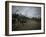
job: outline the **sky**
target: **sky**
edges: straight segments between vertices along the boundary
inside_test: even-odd
[[[33,17],[41,17],[41,7],[37,7],[25,6],[12,6],[12,14],[17,14],[21,15],[32,18]]]

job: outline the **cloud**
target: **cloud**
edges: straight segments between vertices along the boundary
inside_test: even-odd
[[[20,15],[21,14],[27,17],[31,17],[29,18],[34,17],[41,17],[41,7],[37,7],[25,6],[12,6],[12,14],[16,14],[15,13]]]

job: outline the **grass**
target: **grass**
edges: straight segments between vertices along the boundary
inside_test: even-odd
[[[12,27],[14,28],[12,29],[13,31],[20,30],[36,30],[41,29],[41,21],[32,20],[30,19],[31,20],[27,19],[26,22],[26,23],[15,22]]]

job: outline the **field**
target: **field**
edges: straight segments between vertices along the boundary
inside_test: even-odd
[[[16,31],[23,30],[37,30],[41,29],[41,17],[40,19],[38,18],[33,18],[35,17],[31,18],[25,17],[25,16],[13,15],[12,18],[12,31]]]

